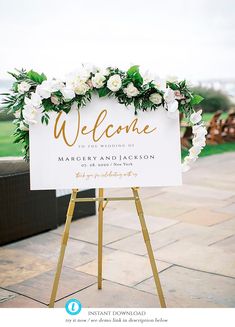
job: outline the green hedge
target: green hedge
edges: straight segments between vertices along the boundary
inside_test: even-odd
[[[229,97],[221,91],[215,90],[211,88],[199,87],[192,88],[196,94],[200,94],[204,99],[200,104],[198,107],[202,108],[204,112],[209,112],[207,113],[214,112],[220,110],[226,112],[228,111],[231,105],[231,103]]]
[[[14,115],[12,114],[8,114],[2,110],[0,108],[0,121],[9,121],[14,119]]]

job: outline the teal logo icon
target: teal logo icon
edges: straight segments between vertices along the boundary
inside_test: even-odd
[[[65,305],[65,308],[68,314],[72,315],[76,315],[79,314],[82,308],[82,306],[79,300],[75,299],[71,299],[67,301]]]

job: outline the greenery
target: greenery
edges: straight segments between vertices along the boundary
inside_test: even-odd
[[[13,144],[14,138],[13,134],[15,128],[11,121],[3,121],[1,122],[0,123],[0,157],[9,156],[22,156],[22,150],[21,152],[22,145],[14,143]]]
[[[204,113],[203,115],[203,119],[205,122],[209,122],[213,116],[215,114],[213,113]],[[227,117],[227,113],[225,112],[223,112],[220,117],[220,119],[221,119],[225,120]]]
[[[222,154],[220,153],[235,151],[235,142],[229,142],[231,143],[226,143],[215,145],[206,145],[201,152],[199,156],[199,157],[203,157],[216,154]],[[182,150],[182,158],[185,158],[187,155],[188,151],[186,150]]]
[[[48,81],[46,76],[33,71],[19,70],[10,73],[15,79],[10,93],[2,94],[5,96],[2,103],[4,112],[16,115],[14,122],[15,126],[14,138],[14,142],[19,143],[23,143],[24,156],[25,160],[29,160],[29,135],[28,130],[29,124],[35,122],[37,113],[41,110],[41,122],[48,125],[50,111],[63,111],[68,113],[75,102],[79,108],[85,106],[91,99],[92,93],[97,93],[99,97],[110,96],[114,96],[118,102],[126,106],[133,104],[135,109],[135,115],[140,110],[147,111],[147,109],[154,110],[163,105],[170,114],[178,108],[181,113],[183,113],[190,124],[190,117],[194,110],[194,106],[198,105],[203,99],[203,97],[193,92],[188,86],[186,81],[167,81],[165,85],[167,87],[167,91],[159,87],[156,82],[152,80],[145,82],[139,71],[139,66],[136,65],[131,67],[125,72],[117,68],[108,67],[105,74],[98,69],[95,73],[91,70],[85,72],[86,77],[84,77],[84,72],[75,79],[67,83],[53,79]],[[111,84],[111,78],[116,79],[115,84]]]
[[[196,87],[192,89],[195,91],[193,92],[201,94],[204,99],[200,104],[200,108],[202,108],[204,112],[210,113],[219,110],[226,112],[228,111],[231,105],[229,97],[221,91],[210,88],[200,87]]]
[[[8,113],[4,111],[0,111],[0,121],[13,121],[15,117],[14,117],[13,113]]]

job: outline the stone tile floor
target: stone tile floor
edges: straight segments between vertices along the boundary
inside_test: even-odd
[[[140,190],[144,210],[166,300],[168,307],[235,307],[235,152],[200,159],[191,171],[184,175],[184,183],[183,187],[145,188]],[[56,303],[56,307],[63,307],[68,298],[74,297],[80,300],[84,307],[160,307],[156,293],[153,278],[134,203],[126,202],[110,202],[104,212],[104,225],[103,290],[97,290],[97,217],[84,218],[73,222],[67,249]],[[49,301],[55,267],[59,251],[61,235],[63,231],[63,226],[56,229],[0,248],[0,307],[46,307]],[[105,192],[117,196],[130,195],[130,189],[112,189]]]

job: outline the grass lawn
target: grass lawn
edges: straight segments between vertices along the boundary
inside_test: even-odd
[[[22,156],[21,147],[21,145],[19,144],[14,144],[13,141],[14,139],[13,134],[15,127],[10,121],[2,121],[4,122],[0,122],[0,157],[9,156]]]
[[[204,113],[203,116],[203,120],[207,122],[209,122],[214,114],[215,113]],[[220,119],[225,119],[227,116],[227,112],[226,114],[225,112],[221,114]]]
[[[14,125],[9,121],[3,121],[5,122],[0,122],[0,157],[9,156],[22,156],[21,148],[21,144],[15,144],[13,143],[13,139]],[[231,143],[227,143],[216,145],[207,145],[202,151],[200,156],[206,156],[231,151],[235,151],[235,142]],[[182,157],[186,156],[188,151],[186,150],[182,150]],[[211,115],[213,114],[206,114],[205,120],[210,120]]]

